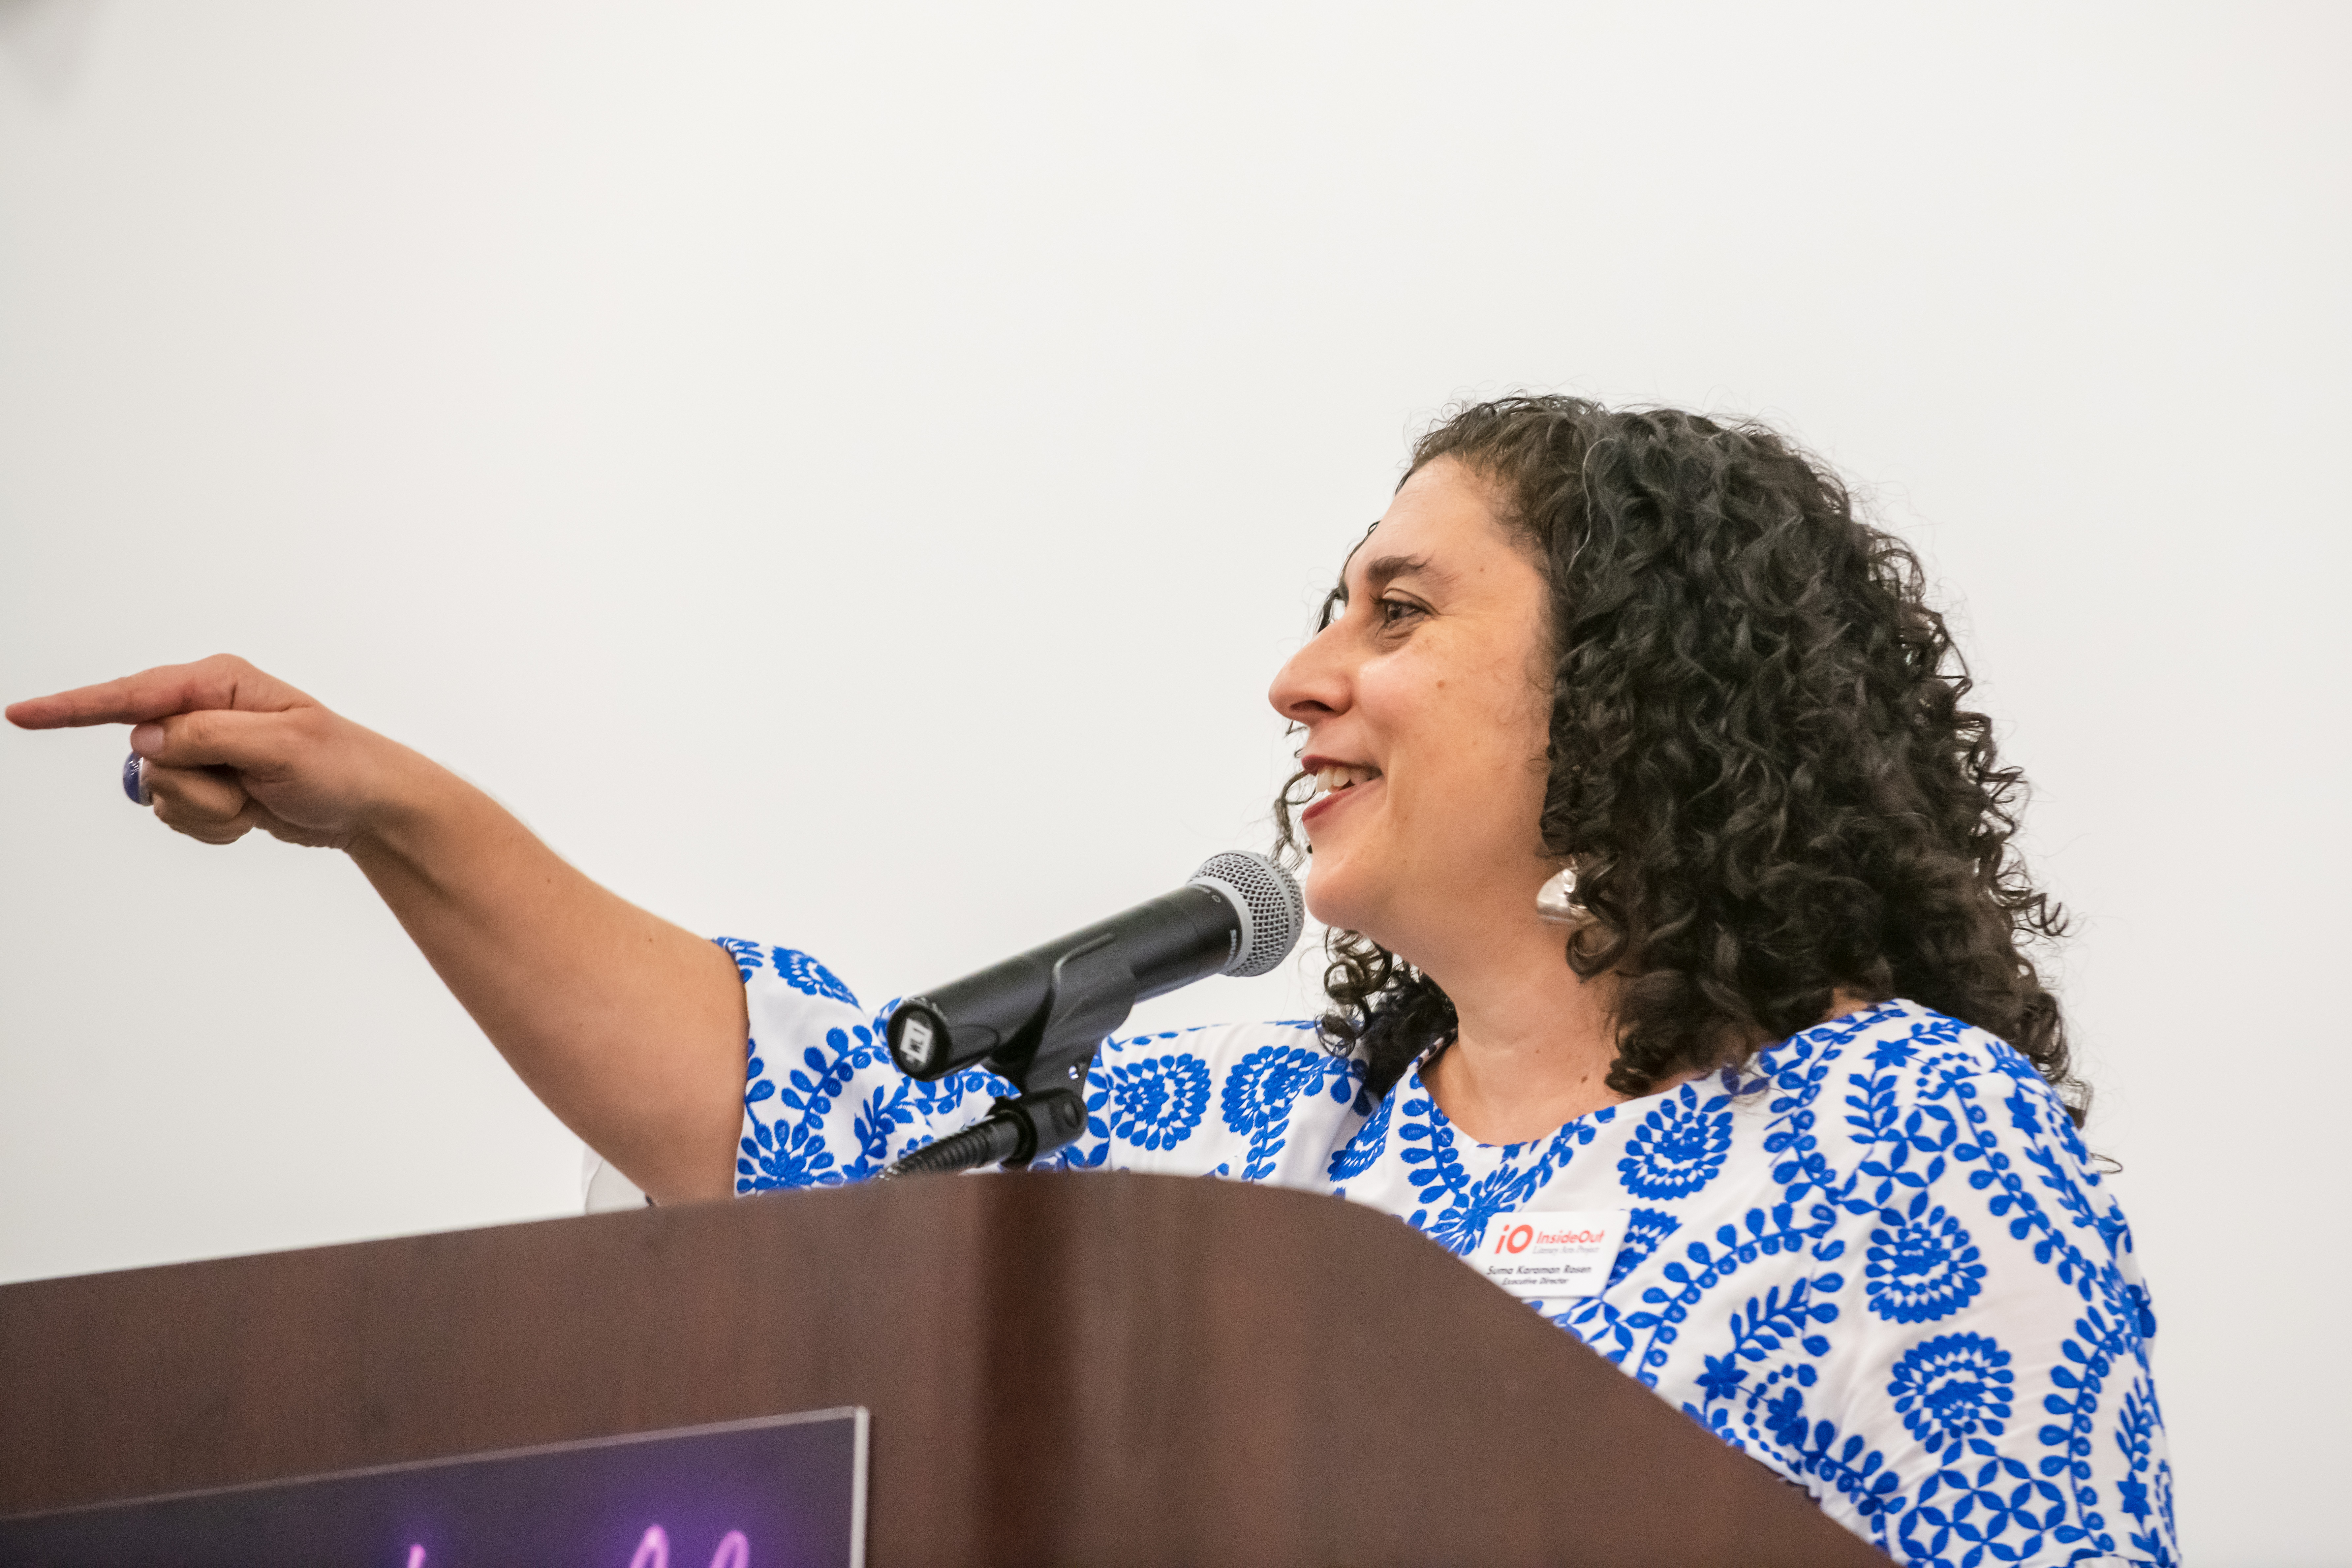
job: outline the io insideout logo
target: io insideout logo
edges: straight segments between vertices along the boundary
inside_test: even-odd
[[[1488,1280],[1526,1300],[1565,1300],[1598,1294],[1610,1277],[1629,1215],[1626,1211],[1591,1211],[1551,1213],[1523,1210],[1496,1216],[1469,1259]]]
[[[1601,1228],[1538,1229],[1536,1226],[1523,1223],[1508,1226],[1497,1237],[1497,1250],[1515,1254],[1526,1252],[1532,1245],[1599,1246],[1609,1240],[1609,1231]]]

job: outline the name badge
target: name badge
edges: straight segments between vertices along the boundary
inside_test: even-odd
[[[1597,1295],[1609,1279],[1631,1215],[1627,1210],[1538,1212],[1523,1210],[1496,1216],[1467,1260],[1486,1279],[1522,1299],[1566,1300]]]

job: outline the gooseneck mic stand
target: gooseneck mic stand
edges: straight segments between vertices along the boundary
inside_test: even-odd
[[[1043,1020],[981,1058],[981,1064],[1010,1081],[1021,1091],[1014,1097],[998,1097],[991,1113],[970,1128],[909,1152],[881,1172],[877,1179],[960,1172],[992,1163],[1020,1167],[1076,1140],[1087,1125],[1084,1095],[1087,1068],[1099,1045],[1128,1016],[1137,999],[1138,983],[1114,933],[1106,931],[1094,941],[1066,952],[1052,964]],[[901,1068],[918,1078],[938,1078],[963,1064],[951,1060],[947,1021],[939,1006],[922,996],[904,1002],[888,1025],[889,1045]]]

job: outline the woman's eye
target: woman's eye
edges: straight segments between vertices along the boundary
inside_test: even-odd
[[[1410,617],[1424,613],[1421,606],[1403,600],[1384,598],[1377,602],[1376,612],[1384,626],[1393,626],[1401,624]]]

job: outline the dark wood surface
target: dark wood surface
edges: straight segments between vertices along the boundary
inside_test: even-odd
[[[938,1178],[392,1240],[0,1287],[0,1513],[854,1403],[874,1411],[869,1562],[876,1568],[970,1564],[1310,1563],[1869,1564],[1883,1560],[1768,1474],[1396,1220],[1329,1198],[1206,1180],[1095,1173]]]

